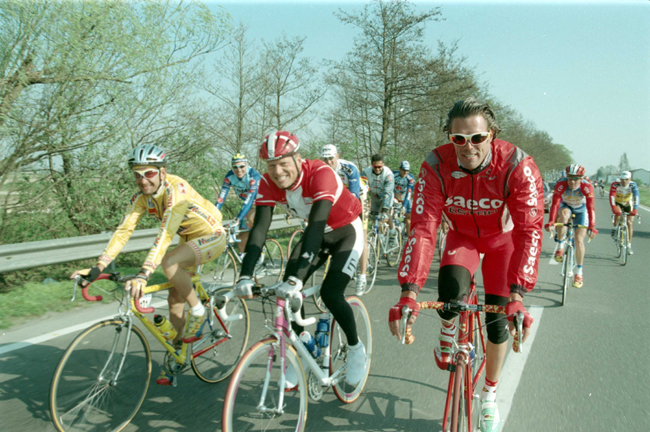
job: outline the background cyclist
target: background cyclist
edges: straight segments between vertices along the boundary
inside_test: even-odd
[[[253,225],[255,210],[253,206],[259,185],[261,176],[254,168],[250,167],[246,158],[243,154],[239,153],[233,156],[231,164],[232,169],[225,176],[219,196],[215,205],[220,211],[232,186],[239,199],[243,201],[241,210],[237,216],[232,222],[232,226],[245,230],[250,229]],[[248,231],[237,234],[240,241],[238,247],[240,254],[244,252],[248,237]]]
[[[364,240],[361,218],[361,205],[358,199],[344,187],[340,177],[322,161],[303,159],[299,153],[300,144],[296,136],[286,131],[277,131],[266,136],[260,149],[260,158],[266,162],[267,171],[262,177],[256,203],[257,209],[254,226],[251,232],[240,274],[235,290],[237,295],[244,298],[252,298],[252,275],[255,263],[261,252],[271,222],[274,206],[278,204],[294,217],[299,217],[308,222],[305,232],[289,258],[284,276],[284,281],[278,289],[278,296],[283,297],[301,290],[304,282],[331,256],[330,266],[321,289],[321,298],[346,335],[349,347],[346,381],[352,385],[358,384],[364,375],[367,362],[364,346],[358,337],[352,309],[345,299],[344,291],[355,272],[363,248]],[[296,371],[289,367],[286,372],[290,388],[296,383]],[[300,333],[303,329],[294,323],[295,332]]]
[[[399,338],[402,306],[408,305],[414,312],[408,325],[414,322],[418,312],[416,297],[426,281],[434,254],[436,233],[443,211],[450,225],[438,277],[438,300],[448,302],[468,294],[472,279],[481,262],[486,304],[505,305],[508,316],[520,310],[524,313],[524,341],[528,336],[533,319],[521,303],[524,295],[535,286],[541,245],[544,209],[542,178],[532,158],[512,144],[495,138],[500,130],[490,106],[473,98],[457,101],[449,113],[444,128],[452,142],[434,149],[422,164],[414,194],[411,231],[398,271],[401,293],[398,303],[389,311],[389,329]],[[486,317],[488,341],[486,349],[486,378],[481,397],[482,404],[480,426],[481,431],[498,431],[500,422],[496,398],[496,390],[507,348],[508,332],[499,315],[488,313]],[[440,311],[442,326],[439,342],[434,351],[435,362],[443,371],[448,367],[453,337],[456,332],[455,313]],[[514,333],[513,323],[509,322],[510,333]]]
[[[393,171],[395,187],[394,190],[394,201],[404,208],[405,212],[404,220],[407,234],[410,230],[411,202],[413,191],[415,184],[415,178],[410,172],[410,163],[407,161],[402,161],[399,166],[399,170]],[[393,222],[390,218],[389,223],[390,230],[393,230]]]
[[[221,214],[210,201],[205,199],[193,189],[189,183],[180,177],[168,174],[166,169],[167,159],[165,152],[154,145],[142,145],[135,148],[129,158],[128,163],[133,172],[139,191],[133,195],[122,219],[103,254],[99,257],[96,266],[89,270],[75,271],[71,277],[88,272],[87,281],[93,281],[117,257],[131,236],[139,220],[146,215],[161,221],[159,233],[136,278],[126,283],[126,289],[136,301],[141,297],[151,275],[160,264],[168,280],[174,284],[168,295],[170,321],[179,333],[173,343],[179,342],[181,337],[186,344],[198,340],[203,334],[206,307],[198,300],[190,278],[197,266],[219,257],[225,248],[226,238],[221,225]],[[162,371],[156,382],[161,385],[173,384],[173,377]],[[174,249],[168,250],[175,234],[179,234],[181,243]],[[185,301],[190,305],[189,318],[186,323],[184,315]]]
[[[609,197],[610,205],[615,216],[614,226],[618,225],[622,210],[628,213],[627,223],[628,229],[628,243],[627,248],[628,254],[633,254],[631,246],[631,242],[633,234],[633,223],[638,209],[640,198],[638,187],[636,183],[631,180],[632,176],[630,171],[624,171],[616,181],[612,183],[609,193]],[[612,238],[615,234],[615,228],[612,231]]]
[[[376,154],[371,157],[371,166],[364,169],[362,174],[368,181],[370,196],[370,204],[371,217],[382,213],[386,219],[390,219],[392,207],[394,188],[394,176],[392,171],[383,163],[383,158],[380,154]],[[390,236],[394,238],[396,234],[394,229],[390,232]]]
[[[585,178],[585,168],[576,164],[568,165],[565,171],[565,177],[556,183],[551,208],[549,214],[549,221],[545,228],[549,231],[555,229],[554,223],[566,223],[575,215],[574,225],[588,226],[590,233],[590,238],[594,238],[598,232],[595,227],[594,190],[589,180]],[[575,228],[575,237],[576,267],[573,286],[580,289],[584,284],[583,274],[583,266],[585,251],[584,240],[588,230],[584,228]],[[555,260],[559,262],[563,260],[566,227],[560,226],[557,230],[556,241]]]
[[[361,296],[364,292],[367,284],[366,277],[368,249],[366,245],[367,229],[364,219],[367,214],[366,208],[367,206],[366,200],[362,196],[362,185],[360,173],[355,164],[349,161],[340,158],[340,156],[335,146],[331,144],[327,144],[321,148],[321,160],[330,166],[339,176],[344,184],[352,194],[360,200],[362,207],[361,219],[363,223],[364,235],[364,248],[359,265],[360,269],[356,284],[356,294]]]

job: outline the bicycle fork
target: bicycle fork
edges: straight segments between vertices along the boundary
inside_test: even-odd
[[[110,355],[109,356],[104,367],[100,373],[98,379],[101,382],[108,382],[110,386],[115,386],[124,364],[130,340],[132,327],[133,324],[131,319],[127,319],[121,326],[116,328],[116,333],[114,337]],[[127,333],[124,341],[124,345],[121,351],[121,358],[118,366],[115,371],[109,371],[108,369],[118,348],[119,337],[122,331],[125,331],[125,323]],[[105,379],[104,374],[109,375],[112,373],[113,375],[112,379]]]

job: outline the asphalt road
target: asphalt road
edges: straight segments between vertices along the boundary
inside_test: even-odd
[[[524,299],[538,317],[535,338],[527,346],[528,356],[509,353],[499,387],[499,405],[507,418],[501,431],[647,431],[650,418],[649,367],[650,347],[648,340],[648,258],[650,254],[650,211],[640,210],[644,223],[635,227],[634,252],[625,268],[616,260],[610,235],[610,210],[604,198],[596,198],[597,227],[602,233],[588,245],[585,267],[585,286],[580,289],[570,288],[566,306],[560,306],[560,267],[549,264],[554,244],[547,236],[544,240],[538,287]],[[437,369],[431,355],[439,327],[438,320],[431,315],[421,315],[414,331],[418,340],[411,346],[401,346],[390,336],[387,326],[387,312],[399,295],[394,269],[382,266],[374,290],[363,298],[372,320],[374,350],[369,381],[361,398],[355,403],[343,406],[329,390],[321,401],[309,403],[307,431],[440,431],[448,374]],[[48,333],[114,314],[115,306],[99,305],[87,309],[63,314],[50,314],[0,335],[0,431],[54,430],[48,408],[49,387],[55,366],[68,345],[80,330],[39,343],[26,343],[19,350],[15,344]],[[151,386],[142,408],[126,431],[220,430],[221,410],[227,382],[210,385],[198,380],[189,369],[183,374],[177,388],[159,387],[154,383],[163,356],[154,339],[151,344],[154,362]],[[421,300],[436,299],[437,259],[433,259],[431,276],[420,296]],[[259,302],[250,301],[251,315],[258,323],[261,315]],[[264,331],[254,324],[249,344],[257,340]]]

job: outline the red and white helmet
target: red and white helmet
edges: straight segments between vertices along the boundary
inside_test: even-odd
[[[259,155],[262,160],[267,161],[277,160],[286,156],[292,155],[298,151],[300,146],[298,138],[294,135],[287,131],[276,131],[266,136],[260,148]]]
[[[572,164],[566,167],[566,175],[569,176],[577,176],[584,177],[586,171],[584,167],[577,164]]]

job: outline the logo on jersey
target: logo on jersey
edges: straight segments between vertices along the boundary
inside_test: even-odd
[[[497,199],[484,198],[479,200],[466,199],[460,196],[448,197],[444,205],[448,208],[449,213],[454,214],[464,215],[472,213],[478,215],[490,215],[496,213],[498,209],[502,207],[504,203],[504,201]]]
[[[529,275],[533,275],[535,271],[536,258],[540,251],[541,241],[541,235],[537,231],[533,231],[531,235],[531,246],[528,250],[528,256],[527,263],[523,266],[523,270],[524,274]]]
[[[315,256],[314,253],[305,252],[301,257],[307,259],[309,263],[313,263],[312,262]]]
[[[411,254],[413,250],[413,247],[416,243],[415,232],[415,228],[411,232],[411,237],[409,237],[404,250],[405,255],[403,261],[404,264],[399,274],[400,277],[406,277],[410,268],[409,262],[410,263],[412,259]]]
[[[536,185],[536,180],[533,176],[533,172],[529,166],[525,166],[524,169],[524,174],[529,182],[529,192],[530,190],[529,198],[526,203],[530,206],[537,206],[538,202],[538,191]]]
[[[424,173],[420,178],[418,182],[417,191],[419,192],[418,197],[415,202],[416,206],[415,210],[417,214],[422,214],[424,209],[423,207],[424,203],[424,196],[423,191],[426,186],[426,184],[424,178]],[[422,173],[426,172],[423,168]]]
[[[468,174],[461,171],[453,171],[451,174],[452,177],[456,179],[459,179],[467,176]]]
[[[250,186],[253,186],[255,184],[255,180],[253,179],[252,178],[249,182]]]
[[[450,255],[455,255],[457,252],[457,250],[451,250],[447,252],[449,256]]]

